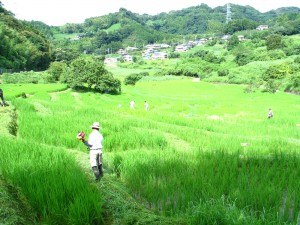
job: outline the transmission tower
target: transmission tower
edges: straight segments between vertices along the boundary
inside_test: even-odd
[[[227,3],[227,8],[226,21],[226,25],[230,20],[231,22],[231,13],[232,15],[230,3]]]

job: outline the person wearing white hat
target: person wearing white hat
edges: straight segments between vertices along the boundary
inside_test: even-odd
[[[103,176],[102,159],[103,138],[103,135],[99,132],[100,126],[99,122],[95,122],[90,126],[92,129],[92,131],[89,136],[88,141],[84,140],[84,135],[80,135],[78,134],[77,138],[83,142],[90,150],[90,164],[91,166],[97,181],[99,181],[102,176]]]

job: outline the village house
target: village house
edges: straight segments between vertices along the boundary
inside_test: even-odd
[[[246,40],[244,36],[243,35],[239,35],[238,37],[239,41],[245,41]]]
[[[128,51],[135,51],[139,49],[136,47],[132,47],[128,46],[128,48],[127,46],[125,50]]]
[[[153,59],[151,60],[162,59],[167,59],[167,53],[163,52],[156,52],[154,53],[153,53],[151,57]]]
[[[184,45],[178,45],[175,47],[175,51],[178,52],[186,52],[188,49],[188,47]]]
[[[168,44],[163,44],[165,43],[161,44],[161,48],[167,48],[172,47]]]
[[[199,42],[202,42],[200,43],[204,44],[209,40],[206,38],[201,38]]]
[[[73,41],[77,41],[81,39],[81,37],[79,36],[75,36],[69,40]]]
[[[127,54],[128,55],[123,55],[123,57],[124,61],[129,62],[133,61],[133,57],[132,56]]]
[[[117,59],[115,58],[105,58],[104,60],[104,64],[112,64],[117,63]]]
[[[231,36],[228,34],[226,35],[224,35],[221,39],[221,40],[226,41],[228,41],[229,40]]]
[[[259,25],[256,29],[257,30],[261,30],[259,31],[269,29],[268,25]]]

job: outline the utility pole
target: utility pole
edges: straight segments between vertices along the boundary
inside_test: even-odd
[[[232,18],[231,17],[232,12],[231,14],[231,8],[230,3],[227,3],[227,9],[226,20],[226,24],[230,23],[228,22],[231,21]]]

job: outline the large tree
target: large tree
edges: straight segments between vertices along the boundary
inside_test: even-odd
[[[104,68],[103,61],[97,58],[93,57],[88,58],[84,57],[81,57],[76,59],[71,63],[70,68],[68,73],[67,82],[72,88],[84,88],[86,87],[91,90],[95,90],[102,93],[114,93],[112,94],[120,93],[121,89],[121,82],[117,79],[115,79],[111,73]]]

